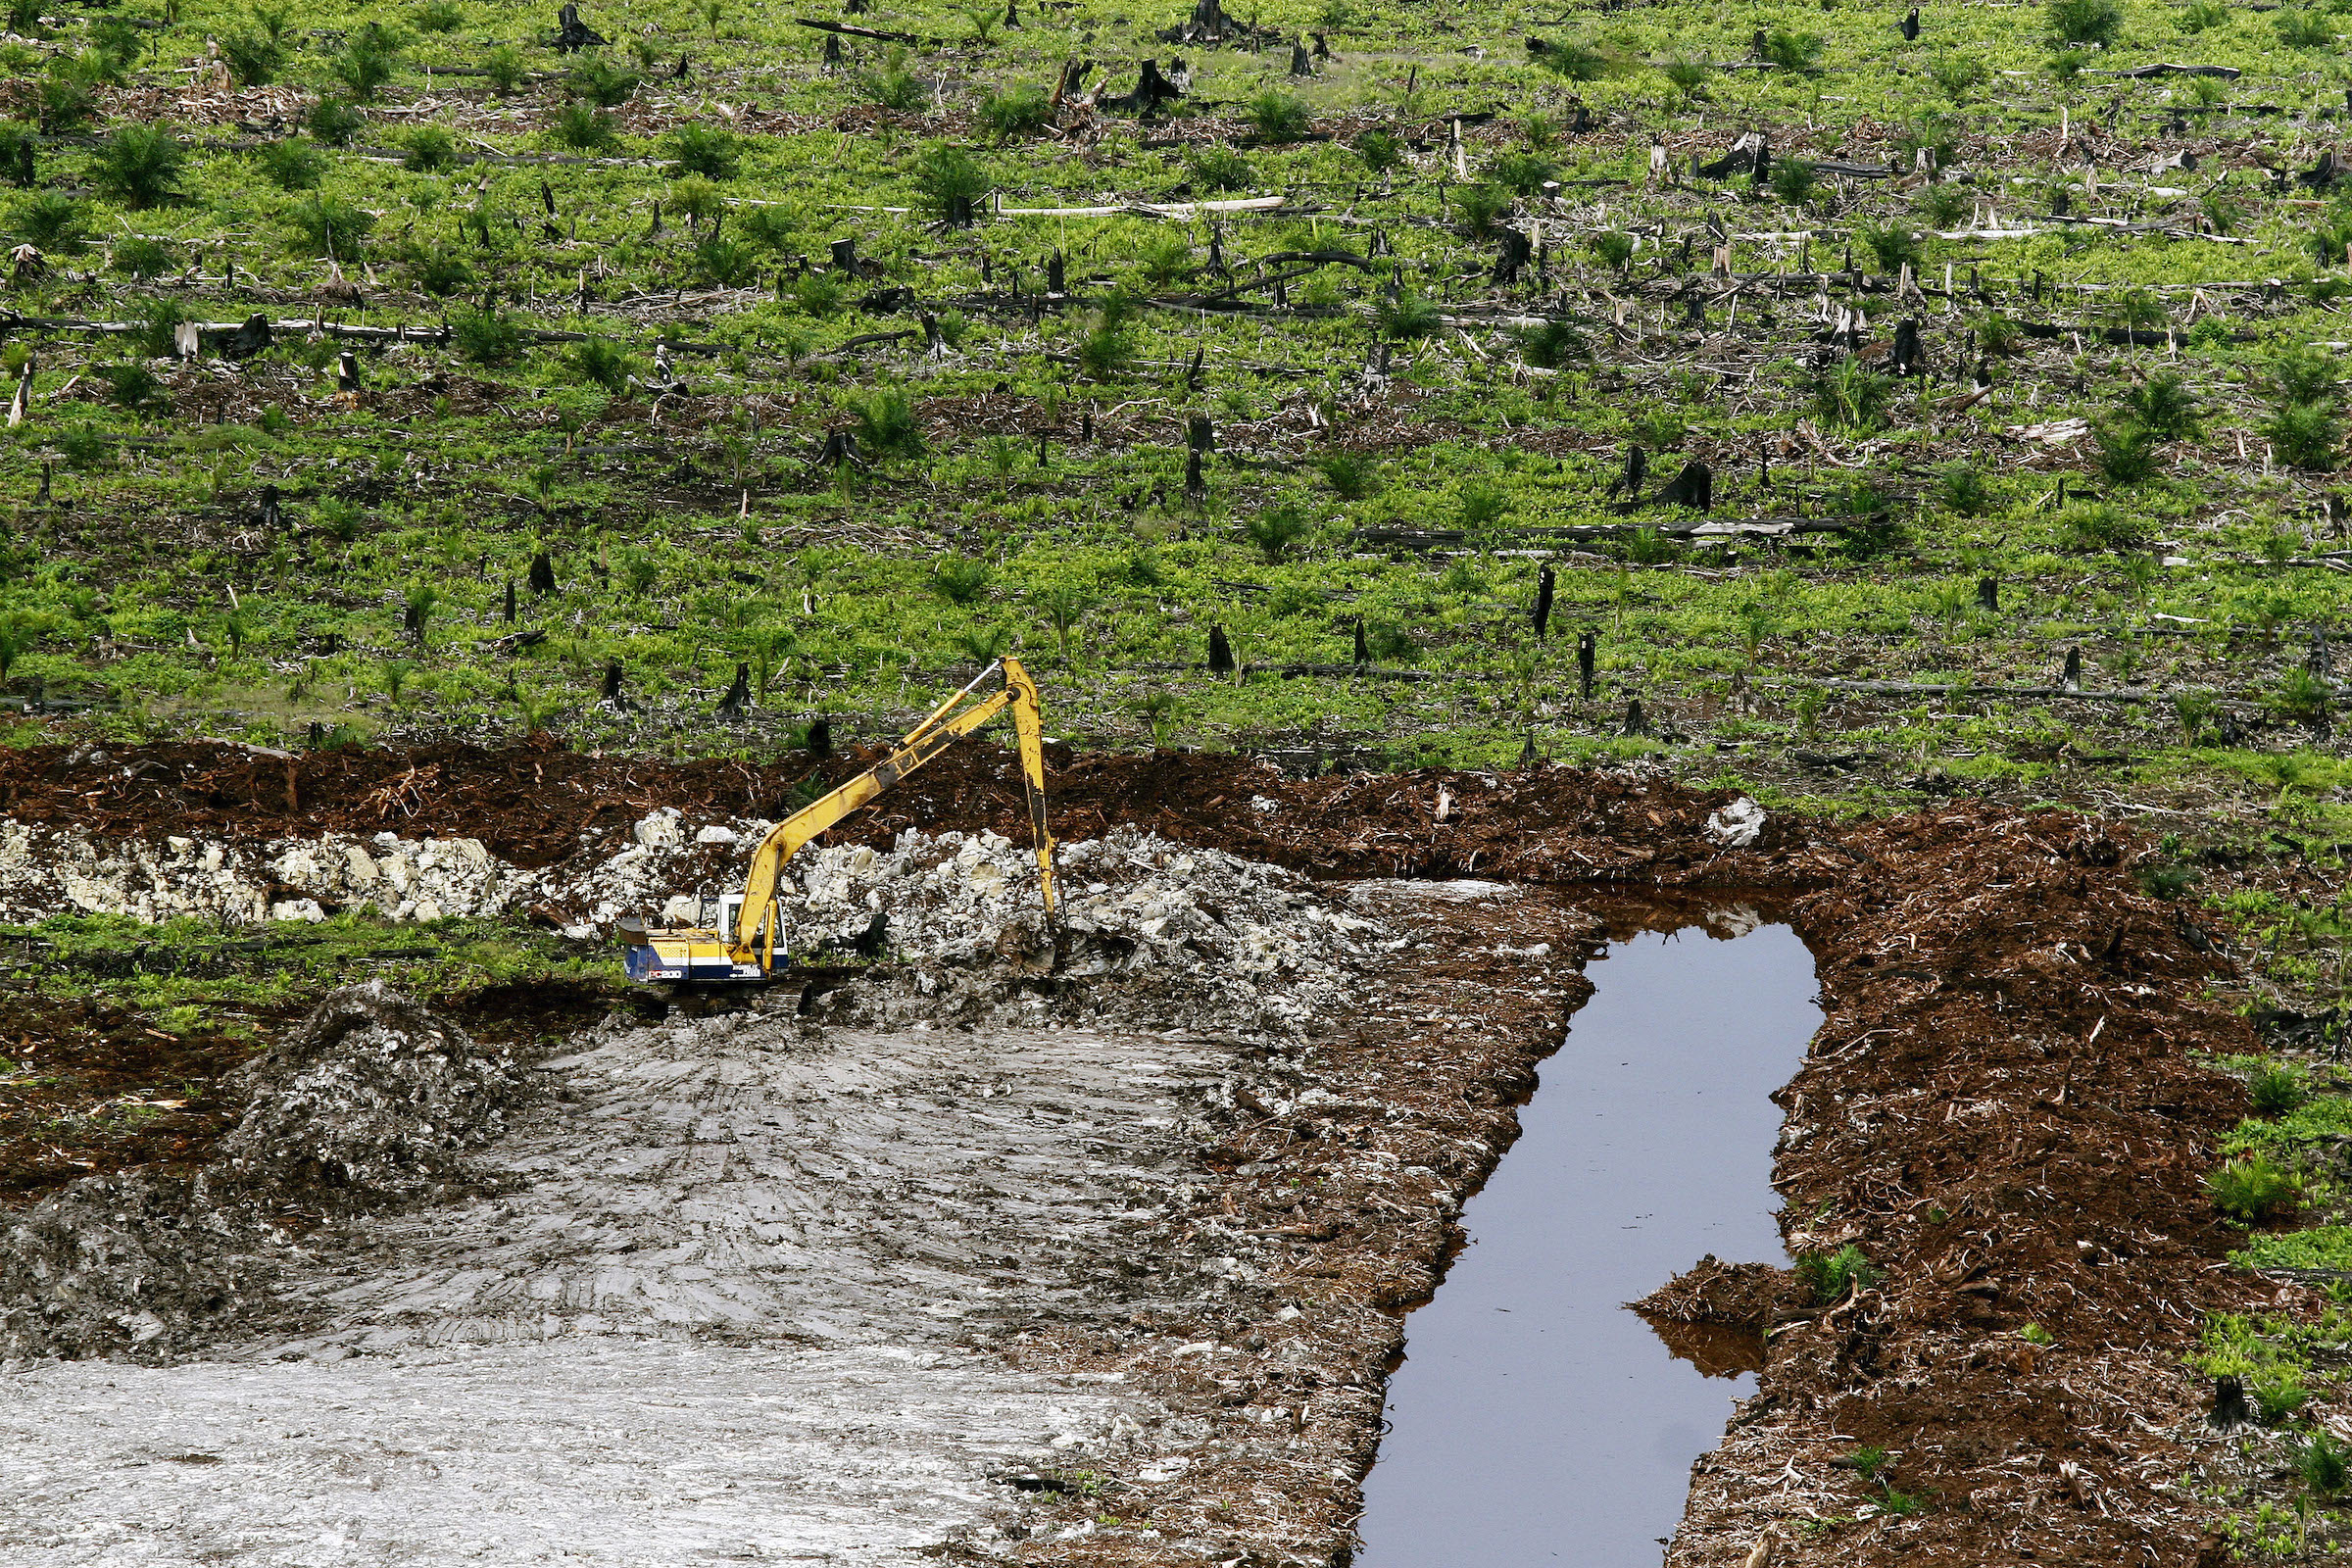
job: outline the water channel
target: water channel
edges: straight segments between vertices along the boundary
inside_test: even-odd
[[[1812,958],[1788,926],[1768,925],[1725,941],[1694,927],[1621,941],[1584,969],[1595,987],[1521,1112],[1522,1134],[1463,1214],[1469,1240],[1432,1300],[1409,1315],[1404,1361],[1390,1383],[1387,1435],[1367,1481],[1358,1568],[1654,1568],[1682,1515],[1692,1459],[1718,1444],[1734,1398],[1753,1391],[1752,1373],[1711,1376],[1673,1354],[1641,1317],[1623,1307],[1711,1252],[1727,1261],[1785,1261],[1769,1174],[1781,1112],[1767,1096],[1793,1075],[1819,1019]]]

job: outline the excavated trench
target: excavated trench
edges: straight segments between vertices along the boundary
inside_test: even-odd
[[[1530,1098],[1591,989],[1563,956],[1633,937],[1643,921],[1590,912],[1670,898],[1720,933],[1746,925],[1707,898],[1772,899],[1816,960],[1823,1021],[1783,1088],[1771,1174],[1787,1256],[1857,1249],[1874,1272],[1835,1301],[1806,1298],[1770,1250],[1697,1236],[1608,1294],[1621,1301],[1708,1250],[1754,1265],[1691,1269],[1644,1302],[1683,1347],[1772,1335],[1755,1389],[1689,1474],[1670,1568],[1744,1561],[1772,1537],[1775,1563],[2219,1562],[2209,1502],[2175,1484],[2224,1447],[2184,1360],[2205,1315],[2272,1298],[2221,1265],[2236,1242],[2200,1185],[2246,1096],[2207,1061],[2254,1047],[2215,985],[2232,966],[2210,928],[2137,884],[2138,840],[2098,820],[1958,801],[1880,822],[1741,819],[1742,802],[1629,770],[1288,777],[1239,758],[1056,758],[1056,816],[1097,858],[1069,879],[1079,947],[1050,956],[1018,910],[1018,845],[907,829],[1024,832],[1021,789],[1001,756],[946,758],[819,854],[793,912],[797,939],[854,938],[884,903],[911,954],[797,1020],[606,1029],[560,1063],[462,1057],[516,1094],[501,1124],[345,1120],[301,1160],[270,1162],[233,1132],[214,1151],[244,1159],[184,1221],[188,1193],[96,1179],[9,1215],[0,1312],[0,1448],[30,1457],[0,1494],[0,1561],[759,1560],[980,1560],[1109,1568],[1344,1561],[1374,1467],[1387,1374],[1503,1152],[1548,1113]],[[790,797],[799,769],[591,760],[552,751],[257,758],[218,747],[94,757],[56,750],[0,757],[0,906],[254,915],[370,905],[399,919],[498,907],[582,932],[742,853],[731,842]],[[295,1084],[406,1086],[416,1054],[299,1062]],[[382,1208],[267,1185],[389,1157]],[[1602,1386],[1572,1395],[1621,1426],[1649,1416]],[[266,1244],[209,1292],[206,1271],[260,1234]]]
[[[1629,1305],[1702,1256],[1785,1265],[1770,1169],[1781,1114],[1768,1097],[1794,1074],[1819,1016],[1811,956],[1786,924],[1743,931],[1697,926],[1639,933],[1583,966],[1595,994],[1578,1010],[1519,1117],[1520,1134],[1460,1218],[1467,1240],[1434,1298],[1407,1317],[1403,1362],[1391,1377],[1380,1454],[1366,1481],[1360,1568],[1414,1568],[1470,1560],[1494,1568],[1625,1568],[1657,1563],[1685,1509],[1692,1459],[1718,1443],[1733,1400],[1753,1394],[1765,1345],[1760,1332],[1648,1323]]]

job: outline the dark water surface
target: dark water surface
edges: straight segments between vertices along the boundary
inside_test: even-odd
[[[1786,925],[1717,941],[1698,928],[1619,943],[1584,970],[1597,992],[1572,1018],[1564,1045],[1544,1062],[1519,1137],[1463,1216],[1470,1240],[1432,1300],[1408,1317],[1405,1361],[1389,1385],[1389,1430],[1367,1481],[1361,1568],[1520,1567],[1641,1568],[1657,1564],[1683,1511],[1692,1459],[1718,1444],[1734,1398],[1753,1391],[1753,1376],[1710,1377],[1669,1352],[1652,1328],[1621,1304],[1646,1294],[1710,1252],[1728,1261],[1785,1261],[1769,1179],[1781,1113],[1767,1097],[1793,1075],[1819,1019],[1812,957]]]

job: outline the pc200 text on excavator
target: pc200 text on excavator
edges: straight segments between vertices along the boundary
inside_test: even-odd
[[[780,919],[775,891],[786,864],[809,841],[883,794],[913,771],[1009,707],[1015,728],[1046,914],[1051,920],[1054,906],[1053,843],[1047,820],[1041,705],[1036,684],[1016,660],[1000,660],[938,707],[874,765],[775,826],[757,848],[743,891],[720,897],[714,924],[650,930],[625,953],[628,978],[646,984],[758,984],[776,977]],[[1002,676],[1002,687],[982,694],[993,678]]]

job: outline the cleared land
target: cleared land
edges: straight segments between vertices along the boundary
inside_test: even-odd
[[[984,953],[924,912],[895,949],[808,891],[808,929],[855,977],[810,1000],[819,1026],[936,1046],[915,1022],[1215,1035],[1236,1085],[1176,1147],[1118,1136],[1119,1158],[1186,1167],[1157,1222],[1257,1273],[1123,1327],[1044,1320],[955,1341],[957,1396],[1062,1399],[1084,1373],[1212,1434],[1180,1474],[1143,1453],[989,1484],[1011,1431],[977,1415],[916,1515],[1024,1561],[1326,1560],[1344,1544],[1400,1308],[1435,1284],[1459,1202],[1510,1142],[1510,1105],[1578,992],[1502,950],[1587,943],[1634,898],[1781,899],[1819,959],[1830,1019],[1787,1098],[1779,1175],[1802,1275],[1659,1282],[1692,1333],[1773,1329],[1763,1394],[1697,1478],[1675,1562],[1740,1561],[1767,1527],[1799,1562],[2297,1560],[2333,1551],[2352,1431],[2342,987],[2352,964],[2340,684],[2348,203],[2337,9],[2203,5],[1428,7],[875,3],[838,16],[658,3],[558,18],[493,4],[43,7],[22,0],[0,39],[1,318],[0,701],[14,710],[0,757],[0,1180],[15,1268],[205,1210],[187,1180],[253,1151],[268,1070],[334,985],[373,976],[426,1001],[521,1083],[568,1054],[591,1104],[612,1042],[669,1025],[616,984],[609,922],[731,875],[741,848],[663,835],[782,815],[1000,653],[1018,651],[1048,690],[1062,835],[1135,829],[1315,878],[1261,927],[1291,932],[1359,880],[1495,878],[1495,891],[1376,911],[1406,944],[1382,959],[1315,949],[1359,990],[1289,989],[1222,919],[1104,909],[1090,942],[1190,952],[1150,984],[1116,965],[1056,975],[1027,923]],[[92,1311],[26,1328],[33,1285],[0,1303],[22,1347],[167,1359],[288,1342],[285,1253],[377,1223],[455,1227],[529,1138],[582,1135],[558,1100],[421,1154],[447,1190],[402,1186],[362,1218],[291,1169],[234,1199],[174,1279],[227,1278],[232,1323]],[[890,798],[837,847],[1023,823],[1000,759],[967,756]],[[109,1438],[49,1478],[105,1515]],[[1740,793],[1764,804],[1767,837],[1736,851],[1704,822]],[[9,1388],[100,1389],[104,1362],[20,1367]],[[157,1365],[122,1384],[182,1389],[194,1421],[213,1374]],[[349,1388],[381,1368],[367,1357],[279,1373]],[[1132,1261],[1160,1244],[1099,1236],[1080,1251]]]

